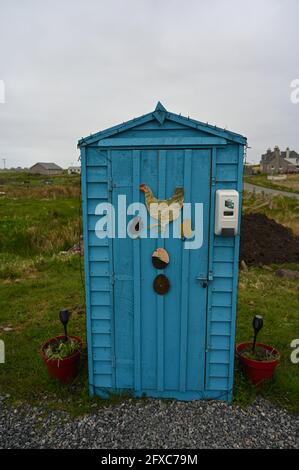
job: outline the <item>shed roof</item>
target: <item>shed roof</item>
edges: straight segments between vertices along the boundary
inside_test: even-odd
[[[247,141],[246,137],[219,127],[180,115],[167,111],[165,107],[159,102],[158,102],[154,111],[139,117],[96,133],[79,140],[78,147],[88,145],[112,135],[121,133],[145,123],[156,119],[161,126],[165,120],[173,121],[182,125],[203,131],[214,136],[221,137],[231,141],[245,145]]]
[[[38,162],[31,167],[32,168],[37,165],[39,165],[43,167],[44,169],[49,170],[62,170],[62,168],[56,164],[54,163],[40,162]]]

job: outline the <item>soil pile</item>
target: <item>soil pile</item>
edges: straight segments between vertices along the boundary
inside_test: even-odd
[[[247,214],[242,216],[241,233],[240,261],[244,260],[247,265],[255,266],[276,263],[299,263],[299,237],[297,237],[287,228],[264,215],[265,214]]]

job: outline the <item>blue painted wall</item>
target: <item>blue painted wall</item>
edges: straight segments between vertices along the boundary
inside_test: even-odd
[[[237,189],[241,197],[244,146],[247,140],[240,135],[171,113],[159,104],[154,112],[81,140],[79,146],[81,150],[87,318],[90,393],[105,396],[111,391],[132,390],[137,396],[145,393],[151,396],[185,399],[208,398],[231,399],[233,386],[234,346],[238,268],[239,236],[227,238],[214,236],[214,203],[216,189]],[[204,202],[204,242],[200,250],[185,250],[181,239],[99,239],[95,233],[95,225],[99,218],[95,213],[96,205],[106,201],[116,203],[118,194],[126,194],[128,203],[145,200],[138,187],[141,182],[150,185],[155,195],[162,199],[171,197],[176,187],[183,186],[185,191],[185,202]],[[164,271],[171,283],[170,292],[165,296],[158,296],[151,286],[158,271],[152,266],[151,255],[157,246],[165,246],[170,256],[170,264]],[[206,277],[210,279],[206,290],[197,277]]]

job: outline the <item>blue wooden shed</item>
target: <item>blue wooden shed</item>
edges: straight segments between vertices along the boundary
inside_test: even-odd
[[[233,387],[234,349],[238,271],[239,235],[244,147],[247,139],[238,134],[167,111],[159,102],[154,111],[116,126],[81,139],[78,144],[81,154],[84,234],[84,245],[89,375],[89,389],[91,395],[107,396],[111,392],[131,391],[136,396],[143,395],[188,400],[206,398],[231,400]],[[150,189],[156,200],[169,200],[172,196],[180,202],[183,193],[184,204],[197,204],[202,222],[199,247],[192,249],[186,249],[190,234],[186,236],[181,222],[181,237],[167,236],[159,224],[154,237],[150,219],[145,222],[132,211],[126,215],[127,230],[123,225],[117,227],[117,234],[109,232],[108,225],[101,222],[108,212],[101,209],[112,204],[115,210],[113,217],[117,222],[121,210],[119,204],[125,196],[127,205],[140,202],[145,203],[147,194],[141,190],[142,184]],[[219,190],[233,191],[240,199],[236,206],[237,228],[234,232],[226,228],[215,234],[216,201]],[[161,264],[153,264],[153,255],[159,247],[163,254]],[[234,204],[231,198],[225,200],[224,216],[229,215]],[[137,235],[128,236],[131,220],[137,222]],[[191,207],[191,228],[195,216]],[[143,229],[143,236],[138,236],[139,229]]]

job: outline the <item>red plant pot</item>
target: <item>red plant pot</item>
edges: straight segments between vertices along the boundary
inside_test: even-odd
[[[247,376],[254,385],[260,384],[266,380],[272,378],[275,369],[279,362],[280,357],[279,353],[276,349],[271,346],[261,343],[257,343],[256,346],[263,348],[274,353],[278,357],[271,361],[259,361],[248,358],[243,356],[242,353],[245,350],[252,347],[252,343],[246,342],[248,343],[241,343],[236,345],[236,352]]]
[[[76,352],[70,356],[60,360],[56,359],[50,359],[45,355],[45,351],[49,344],[50,344],[64,338],[64,336],[57,336],[50,339],[45,343],[43,345],[41,349],[41,355],[45,363],[48,370],[49,375],[57,379],[61,382],[65,384],[70,383],[77,375],[79,370],[80,358],[83,346],[82,340],[78,337],[74,336],[70,336],[68,337],[76,341],[80,344],[80,350]]]

